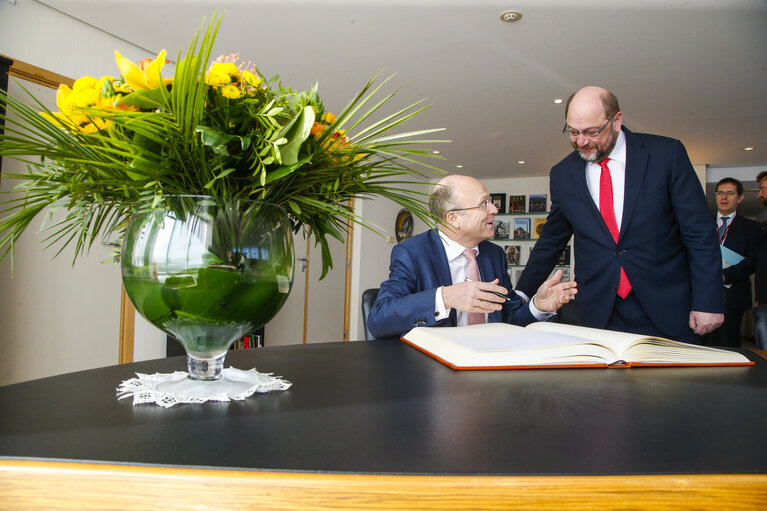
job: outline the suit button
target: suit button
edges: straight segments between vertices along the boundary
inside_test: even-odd
[[[621,256],[622,255],[627,251],[623,250],[620,249],[616,251],[617,255]]]

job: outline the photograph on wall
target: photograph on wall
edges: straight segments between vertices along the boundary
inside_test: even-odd
[[[568,268],[564,268],[562,269],[563,273],[560,282],[569,282],[571,278],[570,273],[570,269]]]
[[[509,206],[508,213],[525,213],[526,195],[509,195]]]
[[[493,205],[497,208],[498,212],[503,213],[506,207],[506,193],[494,193],[490,195],[490,200]]]
[[[546,212],[547,202],[547,194],[531,194],[529,197],[529,204],[528,208],[529,212]]]
[[[570,245],[567,245],[561,254],[559,259],[557,263],[559,265],[565,265],[569,266],[571,263],[571,249]]]
[[[406,209],[401,209],[398,213],[395,220],[395,231],[396,239],[398,243],[412,236],[413,224],[414,223],[412,213]]]
[[[494,231],[496,239],[508,239],[510,236],[510,221],[496,220],[494,222]]]
[[[507,264],[512,265],[520,265],[521,245],[506,245],[505,248]]]
[[[530,239],[530,229],[531,223],[530,218],[515,218],[513,226],[514,227],[513,236],[514,239]]]
[[[547,218],[545,217],[534,218],[533,234],[533,238],[536,239],[540,238],[543,230],[543,226],[545,225]]]

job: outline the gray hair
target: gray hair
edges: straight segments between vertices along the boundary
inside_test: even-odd
[[[429,200],[429,206],[430,212],[435,219],[445,220],[448,212],[455,203],[453,187],[448,184],[439,183],[435,187]]]

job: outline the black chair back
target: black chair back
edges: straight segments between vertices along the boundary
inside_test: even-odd
[[[753,308],[753,331],[754,341],[757,349],[767,349],[767,305],[760,305]]]
[[[377,297],[380,288],[372,288],[364,291],[362,295],[361,305],[365,335],[365,339],[369,341],[377,339],[370,332],[368,325],[368,317],[371,309]]]

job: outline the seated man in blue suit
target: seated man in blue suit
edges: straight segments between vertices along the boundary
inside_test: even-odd
[[[430,201],[430,211],[440,222],[439,228],[419,234],[394,247],[391,255],[390,278],[383,283],[368,318],[369,330],[377,337],[397,337],[418,326],[455,326],[486,322],[507,322],[523,326],[535,321],[548,319],[577,292],[575,282],[559,283],[562,274],[561,269],[541,286],[527,305],[512,290],[503,249],[488,240],[494,236],[494,217],[498,210],[490,201],[488,191],[482,183],[469,176],[450,175],[444,178],[437,184]],[[479,276],[471,277],[477,269]]]

